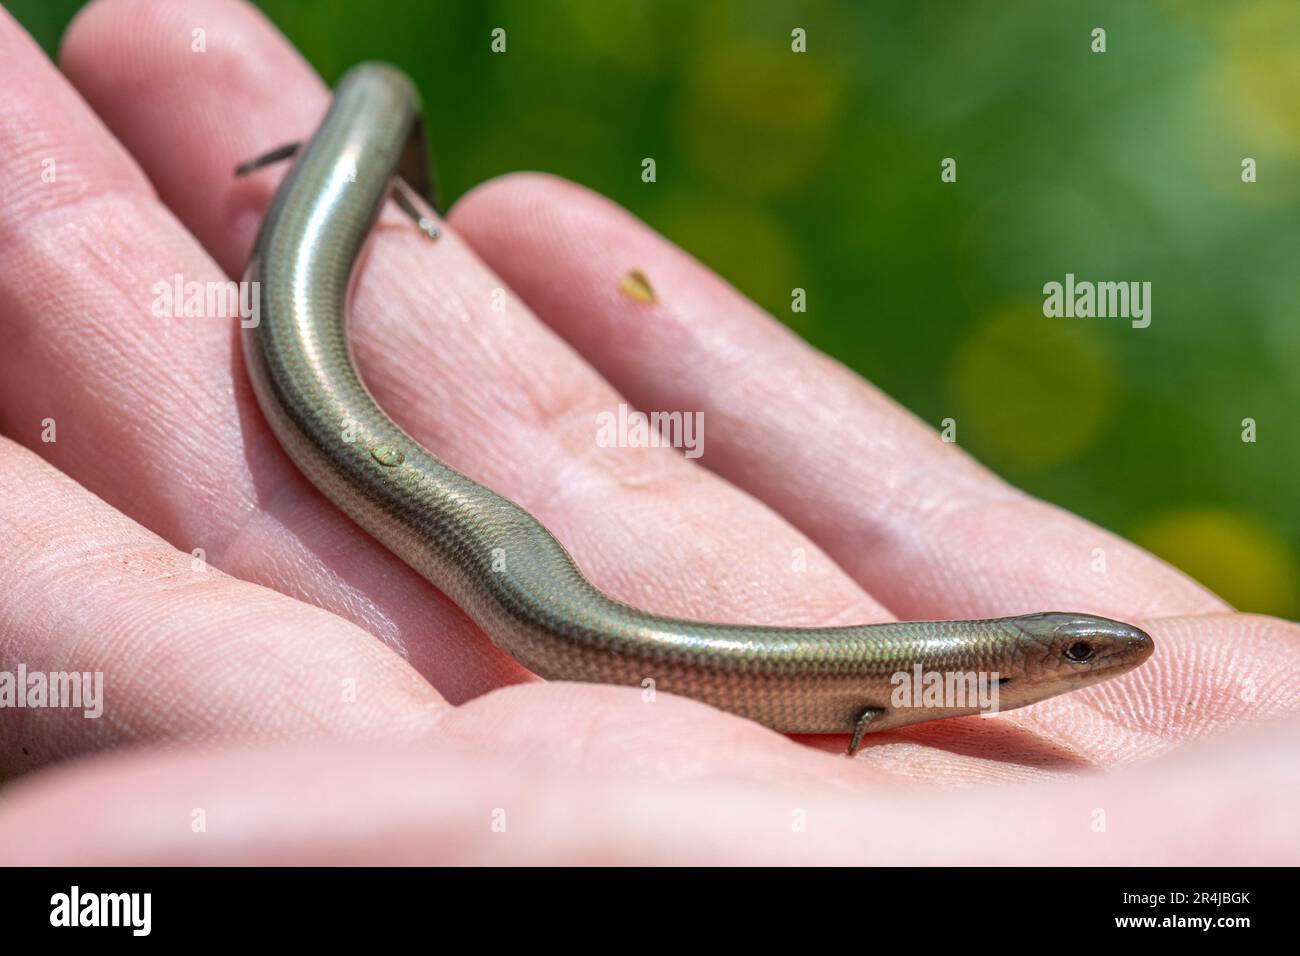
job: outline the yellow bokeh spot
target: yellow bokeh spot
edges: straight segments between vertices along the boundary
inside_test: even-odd
[[[821,164],[828,142],[835,133],[833,122],[843,86],[841,77],[813,57],[791,53],[784,43],[738,40],[719,47],[713,47],[692,66],[678,120],[680,146],[689,163],[720,181],[752,195],[769,195],[792,189],[808,181]]]
[[[1052,318],[1041,315],[1041,307],[1026,307],[1002,312],[979,328],[958,348],[951,379],[959,429],[977,449],[995,461],[1034,471],[1072,458],[1095,439],[1109,415],[1115,393],[1113,361],[1095,324],[1115,320]]]
[[[1300,5],[1291,0],[1245,4],[1224,17],[1220,29],[1225,49],[1222,60],[1208,76],[1209,91],[1217,104],[1211,114],[1225,117],[1239,129],[1246,156],[1265,148],[1273,153],[1300,154],[1300,111],[1296,110],[1295,90],[1300,87]]]
[[[1288,617],[1300,616],[1300,565],[1285,541],[1251,514],[1207,506],[1176,510],[1157,516],[1134,529],[1131,539],[1192,576],[1239,609]]]

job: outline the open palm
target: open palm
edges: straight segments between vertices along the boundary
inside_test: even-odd
[[[252,399],[231,321],[152,315],[156,283],[238,278],[279,171],[234,180],[237,163],[313,131],[329,100],[323,84],[262,16],[236,0],[99,0],[68,31],[59,72],[10,18],[0,17],[0,276],[0,479],[0,670],[103,671],[106,709],[96,721],[68,709],[0,712],[0,769],[10,779],[59,759],[142,745],[14,780],[0,809],[0,861],[749,861],[902,862],[1296,860],[1300,839],[1292,806],[1300,731],[1300,626],[1240,613],[1136,546],[1007,486],[855,375],[812,350],[704,268],[618,208],[575,186],[533,174],[493,181],[461,200],[436,248],[394,215],[376,236],[352,303],[352,337],[360,370],[383,408],[442,460],[530,510],[562,540],[597,587],[649,611],[711,620],[809,626],[1073,609],[1135,622],[1155,637],[1154,659],[1120,679],[991,719],[954,720],[872,737],[854,761],[843,758],[845,738],[788,738],[692,701],[625,688],[538,682],[496,649],[455,606],[362,532],[309,486],[279,449]],[[624,401],[639,408],[704,411],[705,455],[696,462],[670,450],[597,447],[595,419]],[[626,294],[619,281],[634,269],[650,278],[656,301]],[[1201,743],[1231,724],[1292,718]],[[191,50],[194,27],[206,30],[207,52]]]

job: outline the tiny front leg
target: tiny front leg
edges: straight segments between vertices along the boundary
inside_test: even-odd
[[[398,207],[412,219],[420,230],[430,239],[438,239],[440,234],[436,222],[420,208],[420,198],[417,193],[404,179],[398,177],[393,180],[391,194]]]

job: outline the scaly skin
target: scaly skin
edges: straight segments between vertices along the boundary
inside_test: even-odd
[[[281,444],[308,478],[346,513],[463,608],[499,647],[545,678],[625,684],[653,681],[655,689],[690,696],[786,732],[853,733],[852,751],[864,733],[981,710],[973,701],[947,699],[938,707],[916,700],[905,706],[893,695],[902,674],[910,686],[916,665],[926,674],[970,674],[990,681],[1000,710],[1024,705],[1127,672],[1151,655],[1154,645],[1144,632],[1127,624],[1083,614],[1046,613],[979,621],[910,622],[804,629],[719,624],[658,617],[610,599],[588,582],[556,539],[529,513],[438,461],[396,426],[369,396],[351,360],[345,328],[347,294],[356,262],[417,129],[418,97],[408,78],[389,66],[364,63],[343,77],[329,114],[275,194],[248,265],[245,279],[261,283],[261,323],[243,333],[246,358],[258,400]]]

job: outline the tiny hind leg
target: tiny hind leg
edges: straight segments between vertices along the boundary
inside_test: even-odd
[[[867,707],[857,719],[848,749],[848,755],[853,756],[859,748],[863,737],[867,731],[868,725],[876,718],[885,713],[884,708],[872,707]]]

